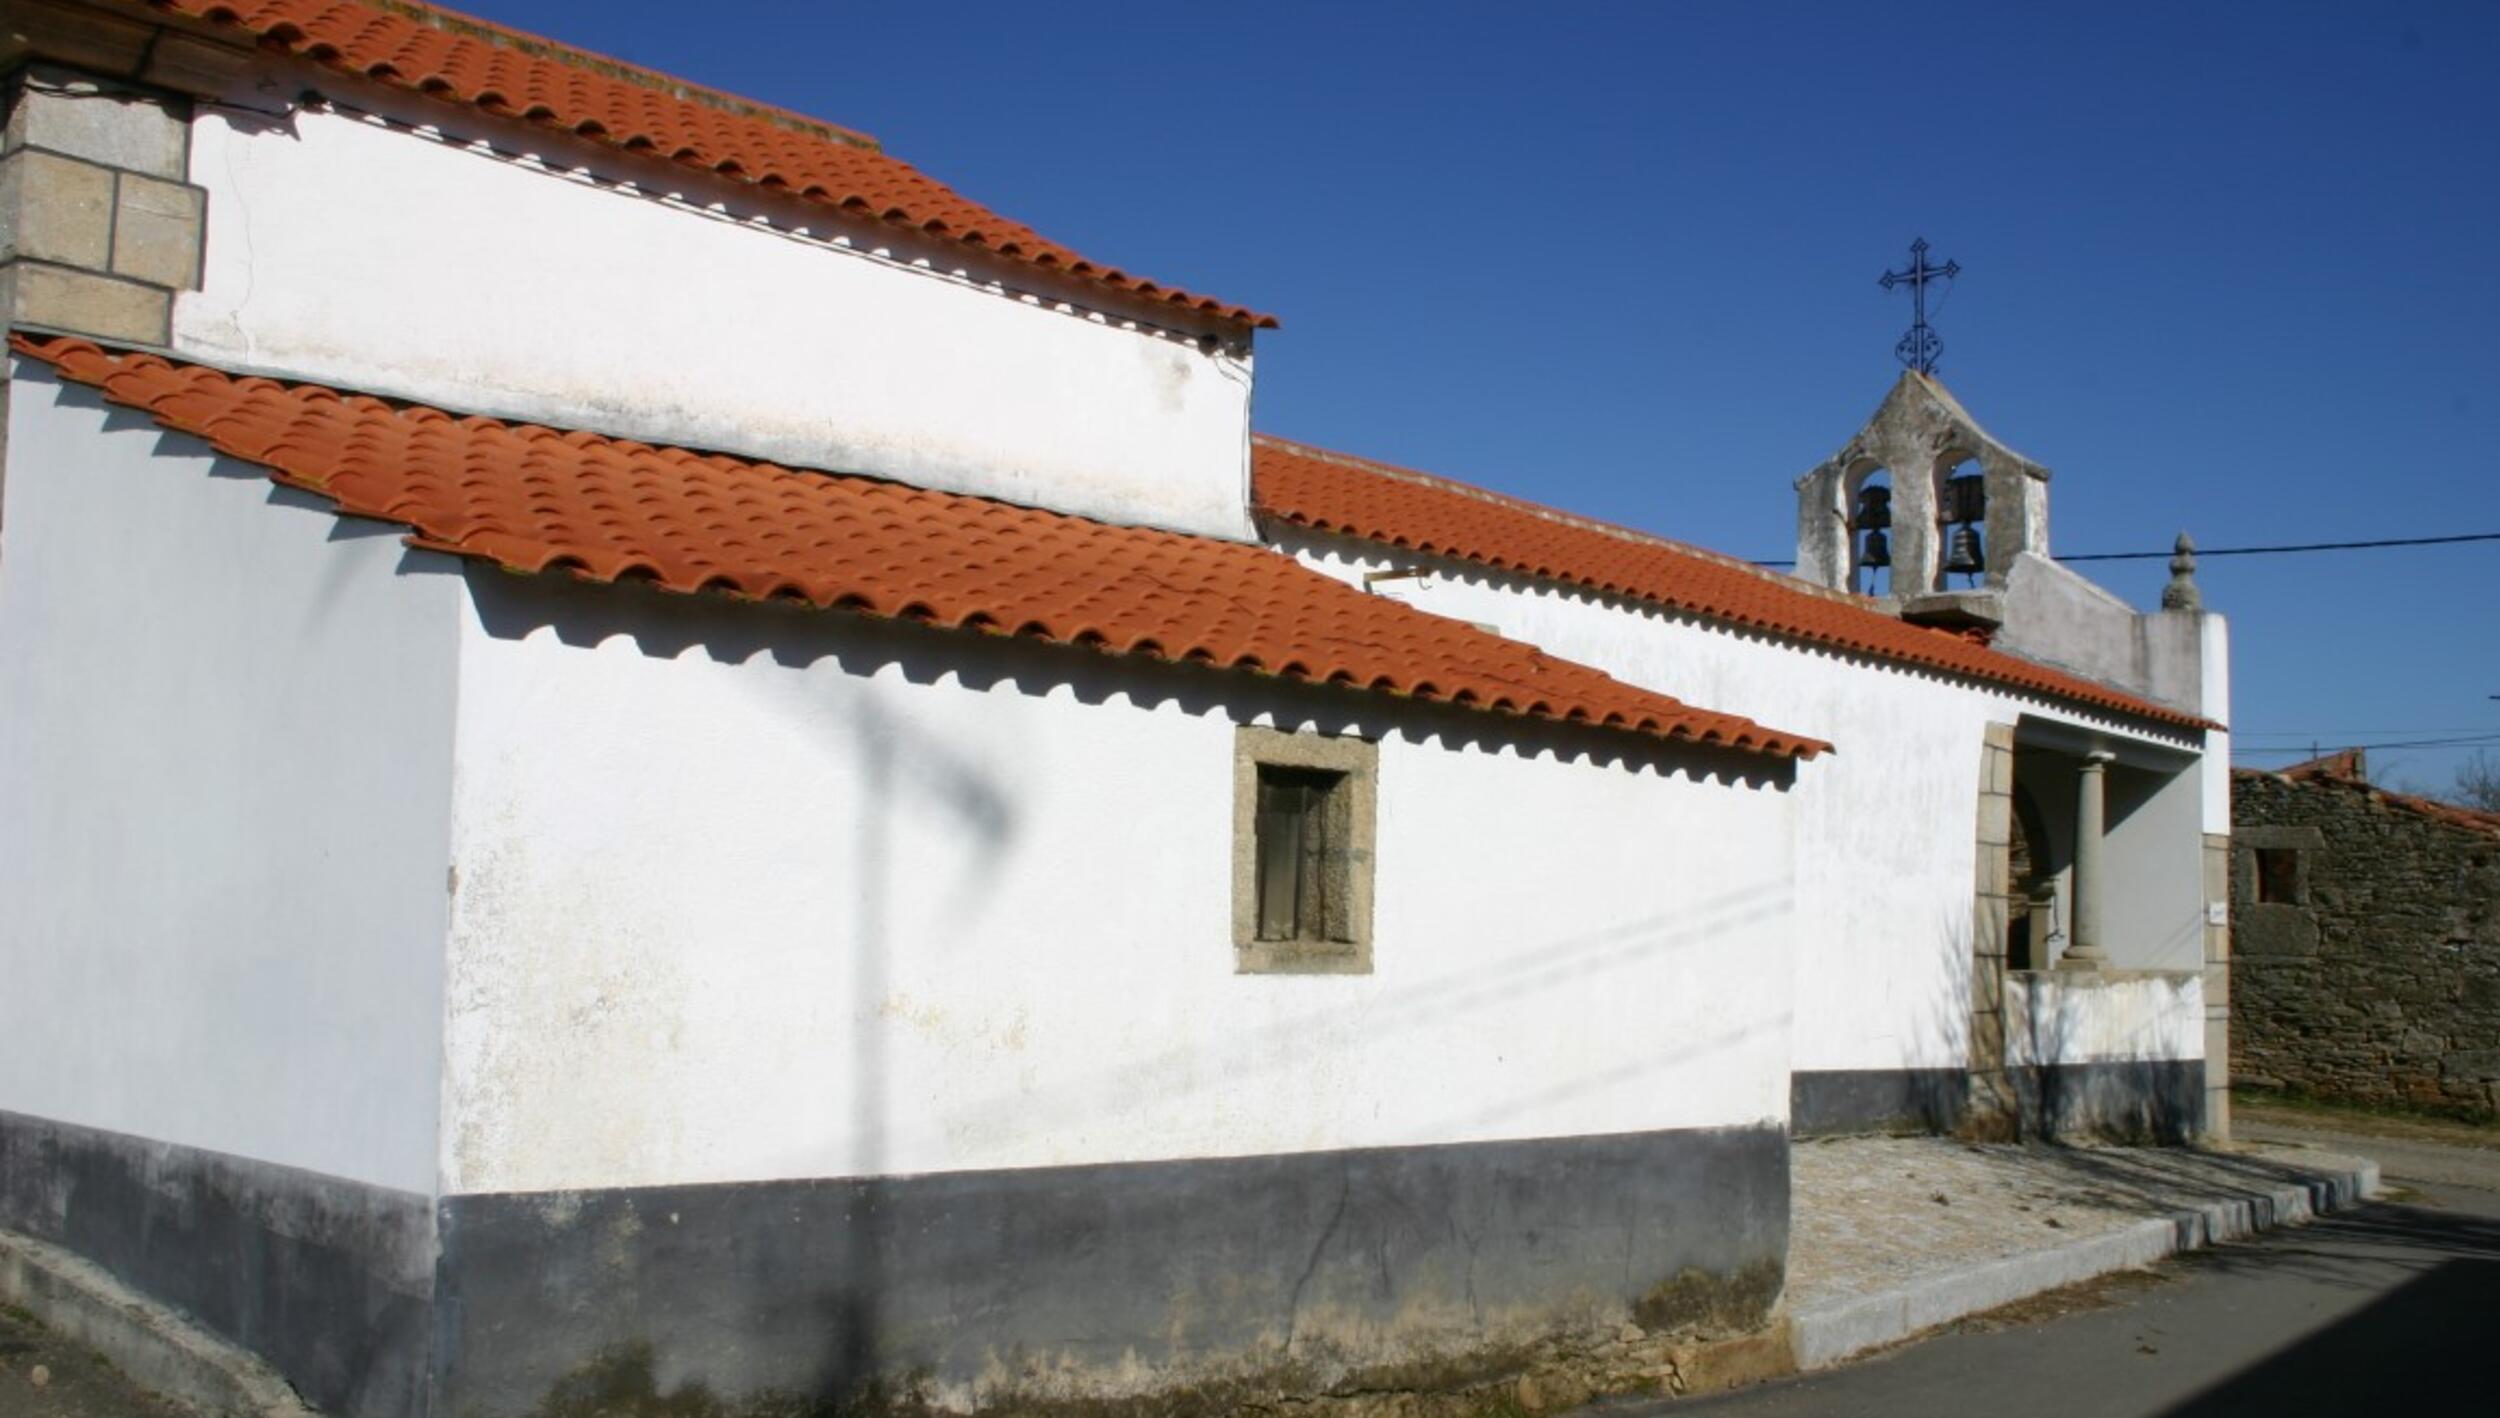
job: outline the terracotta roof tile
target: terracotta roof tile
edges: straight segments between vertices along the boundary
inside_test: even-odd
[[[2282,777],[2296,781],[2318,778],[2336,779],[2359,783],[2367,783],[2366,752],[2359,748],[2348,748],[2334,753],[2293,764],[2274,771]]]
[[[1855,599],[1728,558],[1421,473],[1262,436],[1253,441],[1254,501],[1260,514],[1284,522],[1598,591],[1804,642],[1973,678],[2180,727],[2220,727],[2208,721],[1975,643],[1957,634],[1916,626],[1856,603]]]
[[[1809,758],[1829,745],[1626,685],[1593,669],[1345,585],[1264,547],[1092,521],[969,496],[399,404],[313,385],[289,385],[68,339],[14,335],[13,348],[232,457],[268,468],[276,481],[327,496],[341,513],[407,524],[412,544],[529,573],[562,572],[597,582],[642,580],[679,592],[712,591],[1089,647],[1108,653],[1214,666],[1781,756]]]
[[[2500,813],[2377,787],[2366,778],[2366,760],[2363,750],[2354,748],[2273,770],[2234,767],[2233,777],[2273,777],[2300,785],[2319,785],[2363,793],[2372,801],[2451,826],[2487,833],[2500,834]]]
[[[398,0],[140,0],[150,8],[240,32],[260,45],[407,91],[561,129],[622,150],[649,154],[1097,283],[1139,297],[1265,328],[1278,324],[1271,316],[1099,265],[955,193],[856,133],[457,13]]]

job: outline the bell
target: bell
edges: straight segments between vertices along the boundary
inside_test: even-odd
[[[1948,523],[1972,523],[1982,521],[1986,514],[1986,495],[1984,478],[1977,474],[1964,474],[1947,479],[1943,488],[1941,521]]]
[[[1985,566],[1979,530],[1974,526],[1963,525],[1953,528],[1948,543],[1945,572],[1976,575],[1984,571]]]
[[[1861,488],[1859,495],[1859,506],[1854,524],[1858,530],[1865,531],[1887,528],[1892,524],[1889,508],[1889,488],[1877,484]]]
[[[1888,539],[1882,530],[1871,530],[1866,533],[1859,563],[1862,567],[1888,567],[1890,562]]]

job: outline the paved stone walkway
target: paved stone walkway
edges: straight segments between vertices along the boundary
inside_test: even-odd
[[[1792,1312],[1913,1286],[1996,1262],[2123,1230],[2189,1209],[2306,1184],[2325,1171],[2357,1169],[2362,1160],[2307,1148],[2247,1144],[2220,1151],[2167,1148],[1965,1144],[1944,1139],[1879,1137],[1799,1142],[1794,1151],[1792,1233],[1787,1302]]]
[[[93,1351],[48,1329],[21,1310],[0,1304],[0,1418],[186,1418],[187,1411],[140,1388]]]

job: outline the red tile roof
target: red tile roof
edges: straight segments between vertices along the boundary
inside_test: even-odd
[[[1830,591],[1729,558],[1414,471],[1262,436],[1253,441],[1254,503],[1262,515],[1294,525],[1465,561],[1631,599],[1816,645],[1951,673],[2181,727],[2220,727],[2206,720],[1972,642],[1962,636],[1909,624]]]
[[[2271,776],[2300,785],[2323,785],[2366,794],[2370,800],[2450,826],[2500,835],[2500,813],[2377,787],[2367,781],[2366,755],[2362,749],[2352,748],[2274,770],[2233,768],[2233,777]]]
[[[554,127],[623,150],[649,154],[1074,276],[1140,297],[1259,327],[1275,327],[1274,317],[1096,264],[953,192],[856,133],[457,13],[401,0],[141,0],[149,8],[239,32],[259,45],[418,94]]]
[[[2283,777],[2295,781],[2323,778],[2359,783],[2367,783],[2366,751],[2356,747],[2293,764],[2274,771]]]
[[[1213,666],[1787,757],[1811,757],[1828,744],[1686,705],[1528,646],[1349,587],[1263,547],[1093,521],[962,495],[399,404],[313,385],[289,385],[68,339],[17,334],[11,347],[232,457],[268,468],[276,481],[329,497],[340,513],[407,524],[413,545],[532,573],[564,571],[589,582],[645,581],[679,592],[713,591],[1093,648],[1107,653]]]

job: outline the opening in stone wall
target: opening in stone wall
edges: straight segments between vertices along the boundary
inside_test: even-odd
[[[1890,477],[1886,470],[1877,465],[1854,475],[1850,492],[1851,566],[1849,588],[1863,595],[1876,596],[1887,594],[1893,586],[1891,535],[1892,522]]]
[[[1986,491],[1981,469],[1975,458],[1947,456],[1936,469],[1936,500],[1940,554],[1937,559],[1934,589],[1951,589],[1952,578],[1960,576],[1966,585],[1976,585],[1987,569],[1982,533],[1986,518]]]
[[[2256,901],[2261,904],[2298,904],[2300,899],[2298,849],[2259,847],[2254,849],[2256,872]]]

